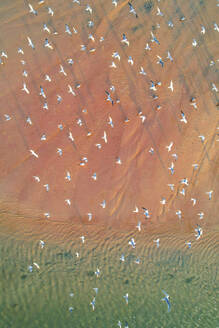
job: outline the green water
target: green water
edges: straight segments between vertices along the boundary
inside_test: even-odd
[[[45,247],[41,249],[38,238],[24,241],[20,238],[0,234],[0,328],[72,327],[97,328],[117,327],[120,319],[123,328],[127,324],[129,328],[183,327],[187,328],[202,327],[219,327],[219,317],[218,313],[219,295],[218,273],[219,256],[217,239],[210,235],[192,244],[192,248],[188,249],[184,244],[183,237],[176,236],[160,235],[160,248],[153,242],[154,236],[148,236],[141,233],[118,234],[114,236],[104,237],[100,240],[86,237],[84,245],[77,236],[72,241],[50,242],[44,238]],[[163,288],[170,296],[171,310],[168,314],[166,303],[161,301]],[[96,306],[94,312],[90,304],[95,294],[95,287],[99,288],[96,298]],[[40,270],[34,267],[32,274],[28,270],[28,266],[35,262],[39,264]],[[128,242],[133,235],[136,241],[136,249],[131,248]],[[129,293],[129,303],[127,306],[123,295]],[[99,279],[94,273],[98,267],[101,273]],[[123,253],[125,257],[125,262],[121,262],[120,257]],[[140,257],[140,264],[135,263],[136,257]],[[79,258],[75,256],[76,251],[80,254]],[[73,307],[73,311],[69,312],[69,307]],[[74,293],[73,298],[69,293]]]

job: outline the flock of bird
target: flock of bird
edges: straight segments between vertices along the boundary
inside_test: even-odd
[[[43,101],[43,110],[49,111],[47,94],[46,87],[42,84],[53,82],[53,77],[46,73],[44,79],[39,89],[39,94]],[[171,141],[166,147],[167,152],[171,157],[170,165],[168,169],[170,176],[174,175],[178,155],[173,151],[175,144]],[[43,23],[42,30],[49,36],[44,39],[43,47],[49,51],[54,51],[54,44],[49,40],[50,35],[54,34],[63,33],[57,31],[53,32],[48,24]],[[152,47],[156,46],[159,52],[159,47],[162,42],[159,38],[159,34],[152,31],[150,33],[150,39],[145,46],[144,51],[150,53]],[[115,86],[110,84],[108,90],[102,90],[106,96],[105,100],[114,106],[121,101],[115,95]],[[22,76],[23,81],[20,90],[24,97],[30,96],[32,91],[28,83],[29,72],[24,68]],[[167,62],[174,66],[174,58],[168,49],[164,60],[159,54],[156,59],[156,64],[160,66],[163,70]],[[149,90],[152,94],[153,99],[159,98],[159,89],[162,85],[162,81],[152,81],[149,77]],[[152,214],[148,208],[135,205],[133,211],[136,215],[140,215],[147,220],[151,219]],[[109,65],[109,69],[116,70],[120,61],[124,60],[117,50],[112,53],[112,60]],[[55,17],[56,13],[55,8],[46,7],[46,0],[38,1],[37,5],[41,10],[46,10],[50,18]],[[139,14],[133,3],[127,2],[127,13],[130,19],[139,19]],[[80,6],[92,19],[93,9],[89,4],[83,5],[81,0],[72,0],[75,6]],[[94,145],[99,149],[103,147],[102,143],[107,144],[110,134],[104,130],[100,142]],[[71,36],[75,34],[79,33],[78,29],[67,24],[64,24],[64,32]],[[186,193],[186,187],[189,186],[189,178],[184,178],[179,182],[182,187],[179,192],[184,197]],[[196,241],[200,239],[203,234],[203,229],[198,223],[194,230],[194,236]],[[130,41],[126,32],[121,35],[121,47],[130,47]],[[67,92],[75,98],[77,95],[77,89],[82,86],[78,83],[74,89],[69,83],[67,86]],[[35,7],[29,3],[27,9],[27,14],[37,16],[41,13]],[[26,64],[25,53],[23,46],[16,50],[21,58],[21,64],[25,67]],[[183,125],[188,123],[188,119],[183,111],[181,110],[178,118],[178,122]],[[171,309],[170,296],[162,289],[164,296],[161,300],[166,302],[168,309],[168,313]],[[30,34],[26,38],[28,46],[37,52],[37,48]],[[95,34],[89,33],[88,37],[94,44],[98,42],[103,43],[105,40],[102,35],[97,42]],[[6,51],[1,51],[0,64],[6,65],[8,57]],[[91,308],[95,310],[98,288],[94,288],[95,295],[90,304]],[[64,79],[67,75],[66,70],[61,63],[57,69]],[[34,261],[28,268],[29,272],[34,272],[34,266],[36,270],[40,270],[40,266]],[[214,81],[209,81],[211,92],[218,93],[218,88]],[[29,153],[38,160],[41,153],[34,149],[29,149]],[[165,17],[165,12],[161,11],[158,6],[154,16],[162,18]],[[171,94],[174,92],[174,86],[175,82],[171,79],[167,88]],[[219,33],[219,27],[216,22],[212,22],[212,33]],[[137,113],[143,125],[147,120],[146,115],[141,112]],[[197,100],[194,96],[189,103],[196,110],[198,109]],[[72,180],[70,171],[66,169],[65,175],[64,179],[68,182]],[[139,67],[139,77],[148,75],[143,66]],[[86,166],[89,159],[85,156],[81,158],[80,166]],[[107,123],[113,130],[115,123],[109,115]],[[181,220],[183,216],[182,210],[178,209],[175,213],[176,217]],[[213,189],[206,192],[206,198],[211,201],[213,193]],[[128,243],[132,248],[136,248],[135,238],[131,238]],[[127,61],[130,66],[134,65],[135,59],[129,55]],[[70,142],[74,143],[75,139],[71,131],[69,131],[68,138]],[[33,175],[34,183],[41,183],[41,178],[37,175]],[[65,206],[71,206],[72,202],[70,197],[64,200]],[[120,4],[121,0],[113,0],[112,5],[114,9]],[[200,32],[203,36],[206,32],[206,26],[200,25]],[[64,151],[60,148],[56,149],[57,156],[62,157]],[[107,199],[105,199],[99,204],[104,210],[107,205]],[[191,203],[193,207],[197,205],[198,199],[191,197]],[[66,63],[72,66],[74,63],[74,58],[67,58]],[[194,38],[191,42],[192,47],[198,47],[198,41]],[[119,165],[123,164],[122,159],[118,156],[114,162]],[[129,302],[129,296],[127,292],[123,297],[127,306]],[[196,135],[203,144],[206,139],[204,135]],[[83,43],[80,47],[80,51],[88,51],[87,46]],[[62,95],[57,94],[57,104],[61,103],[63,99]],[[98,172],[94,172],[91,177],[95,182],[98,178]],[[47,183],[42,185],[47,192],[50,192],[50,185]],[[204,217],[204,212],[202,211],[196,214],[201,221]],[[14,118],[8,114],[4,114],[5,122]],[[169,190],[174,191],[175,187],[174,183],[168,183]],[[153,241],[159,249],[161,240],[158,238]],[[193,246],[191,240],[184,242],[189,249]],[[51,216],[49,210],[44,213],[44,218],[49,219]],[[93,28],[94,24],[94,20],[88,20],[88,27]],[[101,270],[97,267],[95,274],[97,278],[101,275]],[[168,28],[173,29],[175,24],[171,21],[168,21]],[[160,201],[161,205],[165,206],[167,201],[164,196]],[[41,141],[44,142],[48,139],[45,132],[41,137]],[[140,232],[142,223],[139,219],[136,229]],[[195,171],[199,168],[199,163],[193,163],[192,166]],[[78,118],[77,123],[79,126],[83,126],[83,119]],[[93,213],[87,213],[88,221],[92,221]],[[39,246],[43,249],[45,246],[45,242],[40,239]],[[32,120],[29,115],[26,120],[27,124],[32,125]],[[152,146],[149,150],[150,155],[155,155],[155,151]],[[121,262],[125,262],[125,256],[123,253],[120,257]],[[80,236],[81,242],[85,244],[85,236]],[[61,131],[63,128],[63,124],[59,123],[58,127]],[[136,258],[135,264],[140,264],[140,258]],[[97,48],[91,48],[88,52],[95,52]],[[187,17],[181,16],[180,21],[185,21]],[[217,63],[218,59],[210,63],[211,66]],[[157,30],[159,30],[161,22],[157,24]],[[122,327],[122,323],[119,321],[117,326]],[[73,307],[69,307],[69,311],[73,312]],[[162,106],[157,106],[158,112]],[[76,257],[81,256],[77,252]],[[73,292],[69,296],[74,297]],[[89,131],[87,136],[92,135]],[[126,117],[125,123],[129,121]],[[124,327],[128,327],[127,323]]]

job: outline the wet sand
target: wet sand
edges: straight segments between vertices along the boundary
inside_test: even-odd
[[[55,1],[40,5],[33,3],[38,12],[37,17],[29,13],[26,1],[4,1],[0,7],[1,47],[8,55],[8,59],[2,58],[4,64],[0,66],[1,107],[0,188],[1,212],[8,213],[8,220],[1,218],[2,229],[20,234],[27,230],[31,233],[45,229],[57,238],[61,229],[71,236],[72,231],[95,231],[99,229],[107,230],[133,231],[138,221],[142,221],[143,231],[183,231],[190,234],[200,222],[206,231],[218,230],[217,211],[218,183],[218,154],[217,149],[218,129],[218,93],[211,90],[213,81],[218,88],[218,65],[216,53],[218,32],[213,29],[213,23],[217,22],[216,5],[210,4],[176,1],[159,3],[165,17],[156,16],[157,3],[151,1],[134,3],[138,16],[137,20],[129,11],[127,0],[114,8],[111,3],[101,1],[90,3],[93,9],[92,16],[85,11],[86,5],[79,5],[66,1]],[[120,99],[120,103],[106,102],[106,92],[114,84],[115,92],[111,94],[114,100]],[[40,85],[45,89],[49,110],[42,109],[44,100],[40,95]],[[68,35],[65,31],[65,23],[78,30],[78,34]],[[179,194],[183,186],[179,181],[188,177],[189,186],[185,186],[186,195]],[[151,80],[162,83],[155,93],[150,90]],[[55,50],[43,47],[44,41],[47,36]],[[129,48],[120,42],[124,32],[130,43]],[[151,43],[151,29],[161,44]],[[150,217],[147,221],[144,217],[142,207],[149,209]],[[47,15],[47,4],[54,8],[54,16]],[[30,91],[29,95],[21,90],[24,80]],[[75,89],[76,97],[68,93],[68,83]],[[180,122],[181,110],[185,113],[188,123]],[[121,61],[112,58],[113,51],[119,51]],[[79,164],[83,156],[87,156],[88,162],[84,167]],[[59,73],[59,64],[63,64],[67,77]],[[34,42],[35,51],[28,46],[27,36]],[[52,33],[43,32],[43,23],[47,23]],[[157,63],[157,54],[164,59],[164,67]],[[191,97],[196,97],[197,109],[191,106]],[[171,176],[169,168],[173,161],[176,171]],[[138,74],[141,66],[148,72],[146,76]],[[205,214],[204,220],[200,221],[197,215],[202,210]],[[181,223],[175,213],[179,208],[182,212]],[[133,57],[134,65],[127,64],[128,55]],[[206,27],[206,34],[200,34],[201,23]],[[206,192],[213,190],[212,201],[208,199]],[[110,115],[114,123],[114,129],[107,123]],[[105,144],[102,137],[105,130],[109,141]],[[172,54],[173,62],[166,59],[168,50]],[[95,42],[88,40],[88,33],[94,34]],[[166,148],[172,140],[174,144],[170,153]],[[39,158],[30,155],[29,149],[35,150]],[[62,102],[57,104],[56,94],[62,95]],[[174,84],[174,93],[168,87],[171,79]],[[92,18],[95,27],[89,29],[88,22]],[[151,51],[143,50],[147,41],[151,47]],[[198,47],[192,47],[193,37],[198,41]],[[176,185],[173,193],[167,185],[172,183]],[[67,58],[73,58],[74,63],[71,67],[67,62]],[[71,182],[65,179],[67,170],[71,175]],[[93,213],[92,221],[88,221],[87,212]],[[86,44],[86,51],[80,51],[80,44]],[[9,114],[13,118],[6,122],[4,114]],[[23,49],[24,55],[16,53],[19,46]],[[197,198],[197,205],[192,206],[191,198]],[[62,148],[63,156],[57,155],[57,148]],[[118,68],[109,68],[113,59]],[[52,82],[45,81],[45,74],[49,74]],[[48,138],[45,142],[40,139],[44,132]],[[21,75],[24,69],[29,73],[27,78]],[[94,172],[98,173],[96,182],[91,177]],[[166,197],[166,206],[160,203],[162,197]],[[139,112],[147,117],[143,124]],[[74,143],[68,138],[69,132],[74,136]],[[40,183],[36,182],[32,176],[40,176]],[[133,213],[135,206],[139,206],[139,214]],[[173,28],[168,27],[169,19],[175,24]],[[27,116],[31,117],[32,126],[26,122]],[[123,161],[121,165],[116,164],[117,156]],[[44,212],[50,212],[50,218],[45,219]],[[199,135],[205,135],[205,142],[201,142]],[[198,169],[194,171],[193,163],[199,163]],[[71,207],[66,204],[65,199],[71,199]],[[106,209],[99,206],[106,199]],[[77,124],[78,118],[82,119],[82,127]],[[49,184],[50,190],[46,191],[44,184]],[[20,59],[26,60],[26,66],[21,64]],[[157,94],[160,98],[153,100],[153,94]],[[178,155],[177,161],[172,156],[173,152]],[[149,151],[151,147],[155,150],[153,156]],[[58,129],[58,124],[63,124],[63,130]],[[184,14],[186,21],[179,21]],[[99,143],[103,146],[100,150],[96,146]],[[216,65],[209,66],[212,59]],[[102,35],[105,41],[98,41]],[[89,52],[93,47],[97,51]],[[81,88],[75,88],[79,82]]]

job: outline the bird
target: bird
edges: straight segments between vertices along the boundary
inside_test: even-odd
[[[95,272],[95,274],[98,278],[100,275],[100,271],[98,267]]]
[[[73,65],[74,62],[72,58],[68,58],[67,60],[68,64]]]
[[[69,131],[69,136],[68,136],[71,141],[74,142],[74,138],[71,131],[70,133]]]
[[[116,8],[118,4],[118,1],[116,0],[112,0],[112,6],[113,4]]]
[[[57,153],[60,155],[58,156],[62,156],[62,149],[61,148],[57,148]]]
[[[31,149],[29,150],[32,155],[37,158],[39,158],[39,155],[33,150]]]
[[[149,212],[148,209],[147,209],[143,207],[142,208],[144,211],[143,215],[144,214],[146,218],[150,218]]]
[[[114,126],[111,116],[109,116],[109,120],[108,123],[113,129]]]
[[[125,34],[123,32],[121,43],[123,43],[127,45],[128,46],[129,46],[129,42]]]
[[[121,165],[122,163],[121,159],[119,158],[121,157],[117,157],[116,161],[116,165],[117,164]]]
[[[27,37],[28,41],[28,45],[31,47],[33,48],[31,49],[35,49],[35,47],[31,39],[29,38],[31,37]]]
[[[45,242],[41,240],[40,239],[40,243],[39,243],[42,249],[43,247],[44,249],[45,243]]]
[[[50,188],[49,189],[49,184],[44,184],[44,188],[45,187],[47,192],[48,192]]]
[[[104,199],[102,203],[100,203],[100,204],[102,208],[105,208],[106,206],[106,201]]]
[[[92,179],[96,181],[97,179],[97,174],[95,172],[92,176]]]
[[[53,46],[49,43],[48,39],[46,38],[44,42],[44,47],[48,47],[49,49],[53,50]]]
[[[43,26],[43,30],[50,34],[51,32],[47,25],[47,24],[44,23]]]
[[[178,192],[184,196],[185,196],[185,189],[184,188]]]
[[[154,152],[154,149],[151,147],[149,150],[149,151],[153,156]]]
[[[174,25],[173,25],[172,21],[168,21],[168,26],[172,28],[173,28]]]
[[[212,196],[213,190],[210,191],[205,193],[208,194],[209,198],[210,201],[212,198]]]
[[[140,264],[140,258],[137,258],[135,261],[136,264]]]
[[[177,215],[180,220],[181,218],[181,212],[182,214],[181,210],[177,210],[176,212],[176,216]]]
[[[201,135],[199,136],[198,136],[201,140],[202,144],[205,140],[205,136]]]
[[[141,229],[141,222],[139,221],[136,227],[139,231],[140,233]]]
[[[54,15],[54,11],[50,8],[52,7],[48,7],[48,15],[49,13],[52,17]]]
[[[159,245],[160,239],[158,238],[155,240],[152,241],[155,242],[157,244],[157,248],[159,248]]]
[[[205,34],[205,28],[202,24],[201,29],[201,34]]]
[[[22,91],[24,91],[28,94],[30,94],[30,92],[27,87],[25,82],[24,84],[23,82],[23,86]]]
[[[82,236],[80,238],[82,241],[83,244],[85,242],[85,238],[86,237]]]
[[[159,7],[157,7],[157,15],[161,16],[165,16],[164,15],[161,11]]]
[[[35,180],[36,181],[39,183],[40,182],[40,178],[37,176],[33,176],[33,177]]]
[[[92,219],[92,213],[87,213],[88,217],[88,220],[91,221]]]
[[[166,200],[163,196],[162,199],[160,202],[163,206],[164,205],[166,204]]]
[[[151,30],[151,34],[152,38],[151,41],[157,43],[159,46],[160,44],[160,43]]]
[[[28,267],[29,272],[31,272],[31,274],[33,270],[33,266],[31,265],[29,266]]]
[[[107,142],[107,136],[105,130],[104,133],[103,137],[101,137],[105,142],[106,144]]]
[[[212,91],[218,92],[218,89],[214,83],[212,83]]]
[[[194,207],[196,203],[196,199],[195,198],[191,198],[192,203],[193,201],[193,205]]]
[[[187,120],[183,111],[181,111],[181,115],[182,119],[181,117],[180,121],[185,123],[186,124],[187,124]]]
[[[167,168],[171,171],[171,174],[174,174],[174,164],[175,163],[171,162],[171,166]]]
[[[136,242],[135,244],[134,238],[131,238],[131,239],[128,244],[132,246],[132,248],[135,248],[136,246]]]
[[[171,143],[165,147],[169,150],[167,151],[170,152],[173,145],[173,142],[169,142]]]
[[[175,152],[173,155],[172,153],[172,158],[173,156],[176,161],[178,158],[177,154]]]
[[[138,73],[145,76],[146,74],[146,72],[145,72],[143,67],[140,67],[140,72]]]
[[[69,312],[71,312],[75,309],[73,307],[69,307]]]
[[[114,61],[112,61],[111,65],[108,67],[112,68],[116,68],[117,67]]]
[[[118,321],[117,326],[120,328],[122,328],[122,324],[121,321]]]
[[[129,56],[128,61],[129,64],[132,65],[134,64],[134,62],[131,56]]]
[[[92,306],[93,312],[95,308],[95,297],[94,297],[90,304]]]
[[[45,76],[45,80],[49,82],[51,82],[51,77],[50,79],[49,75],[46,74]]]
[[[32,122],[30,117],[29,116],[26,120],[26,122],[30,125],[32,125]]]
[[[63,66],[61,64],[60,67],[59,73],[63,73],[66,77],[67,75],[67,74],[64,70]]]
[[[196,47],[198,44],[196,40],[194,39],[193,38],[192,45],[194,47]]]
[[[112,57],[115,58],[117,58],[120,62],[120,56],[118,52],[113,52]]]
[[[125,296],[123,296],[125,300],[127,305],[128,305],[128,294],[127,292]]]
[[[169,51],[167,53],[167,59],[170,59],[168,60],[173,61],[173,59]]]
[[[138,16],[134,8],[130,2],[128,2],[128,3],[130,10],[129,12],[135,16],[137,19],[138,17]]]
[[[44,215],[46,218],[50,218],[50,213],[49,212],[45,212]]]
[[[98,288],[93,288],[94,292],[95,290],[96,296],[98,292]]]
[[[42,86],[40,86],[40,95],[44,98],[46,98],[46,96]]]
[[[219,32],[219,28],[217,24],[215,22],[214,25],[214,30],[218,32]]]
[[[102,148],[101,144],[95,144],[98,149],[101,149]]]
[[[107,94],[107,101],[110,101],[113,106],[114,103],[109,92],[107,91],[104,92]]]
[[[76,96],[76,94],[72,88],[71,85],[68,85],[68,89],[69,87],[68,93],[70,93],[74,96]]]
[[[24,70],[22,74],[24,77],[27,77],[28,75],[27,71]]]
[[[37,16],[37,11],[35,10],[34,9],[31,4],[28,4],[30,10],[29,11],[29,12],[35,14],[33,15]]]
[[[204,215],[204,214],[205,213],[201,212],[197,214],[199,217],[199,219],[203,219]]]
[[[183,179],[182,180],[181,178],[180,183],[185,185],[188,186],[189,185],[188,180],[189,179],[185,178]]]
[[[199,166],[199,164],[195,164],[197,163],[191,165],[194,167],[194,170],[197,170]]]
[[[173,192],[174,189],[174,184],[168,184],[168,185]]]
[[[196,240],[200,239],[201,235],[202,237],[203,232],[202,228],[199,226],[195,229],[196,233],[196,235],[195,233]]]
[[[69,181],[71,181],[71,176],[69,171],[67,171],[66,174],[65,179]]]
[[[170,84],[168,87],[173,93],[173,83],[171,79]]]
[[[35,262],[33,262],[33,266],[34,264],[39,271],[40,267],[36,262]]]
[[[88,39],[93,40],[91,41],[95,42],[95,39],[93,35],[91,34],[89,34],[88,37]]]
[[[7,114],[4,114],[5,120],[6,121],[7,121],[11,120],[11,116]]]
[[[72,35],[72,31],[71,33],[70,28],[67,23],[66,25],[65,23],[65,32],[69,34],[70,35]]]
[[[162,67],[164,67],[164,63],[161,57],[157,55],[158,59],[157,64],[161,64]]]
[[[191,247],[191,242],[189,241],[190,242],[186,242],[184,243],[188,246],[189,250]]]
[[[92,10],[91,6],[87,4],[86,9],[85,7],[85,11],[90,12],[88,13],[92,14]]]
[[[165,297],[161,299],[161,300],[166,302],[168,307],[168,311],[169,313],[171,309],[171,305],[169,299],[170,298],[168,294],[163,290],[161,291],[164,293]]]
[[[120,258],[120,261],[124,262],[125,260],[124,254],[122,254]]]
[[[144,49],[150,51],[151,49],[148,43],[147,43]]]
[[[138,213],[139,211],[138,207],[136,206],[135,205],[135,210],[133,210],[133,213]]]

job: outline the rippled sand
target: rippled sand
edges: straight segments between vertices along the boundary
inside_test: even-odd
[[[85,327],[89,321],[94,328],[95,322],[87,311],[83,319],[79,319],[83,306],[87,306],[84,296],[88,287],[86,271],[93,272],[98,262],[107,272],[103,296],[106,305],[111,278],[109,273],[112,267],[115,294],[111,299],[111,309],[107,312],[107,324],[98,322],[97,327],[111,327],[116,321],[111,322],[112,312],[121,309],[116,295],[120,295],[118,275],[126,281],[128,275],[132,275],[133,284],[130,299],[137,293],[142,302],[132,306],[128,316],[131,321],[133,316],[149,320],[143,309],[146,303],[151,317],[148,323],[155,327],[174,327],[175,320],[177,327],[203,327],[196,324],[195,316],[190,320],[188,303],[182,311],[183,298],[179,297],[181,290],[188,299],[182,280],[193,276],[203,283],[209,272],[198,266],[199,259],[205,267],[211,257],[208,294],[213,292],[217,275],[216,269],[218,246],[218,117],[219,91],[217,45],[218,31],[213,25],[219,21],[217,2],[171,1],[132,1],[139,18],[129,13],[128,1],[119,1],[117,8],[109,1],[88,1],[93,10],[92,15],[85,10],[87,3],[78,4],[65,0],[46,1],[41,5],[35,0],[31,3],[39,15],[29,13],[28,2],[19,0],[12,2],[8,0],[0,3],[0,51],[4,51],[8,57],[1,56],[0,73],[1,102],[0,117],[0,169],[0,244],[3,248],[4,257],[8,251],[12,259],[16,259],[16,252],[24,241],[25,246],[16,262],[25,278],[16,281],[14,289],[18,288],[24,309],[33,315],[33,310],[37,305],[39,311],[45,311],[45,300],[54,296],[49,312],[63,303],[70,287],[71,267],[75,265],[74,251],[79,247],[84,254],[80,270],[73,273],[81,293],[81,303],[74,321]],[[185,313],[183,325],[176,315],[161,324],[163,317],[157,313],[166,307],[160,300],[165,279],[163,271],[168,270],[168,263],[176,270],[180,271],[173,283],[168,280],[172,295],[177,287],[178,302],[182,305],[175,313]],[[123,272],[119,260],[123,247],[129,249],[128,242],[133,236],[136,241],[135,255],[145,258],[142,264],[132,269],[135,264],[126,265]],[[18,296],[13,296],[8,294],[4,325],[9,325],[14,308],[18,316],[20,309]],[[40,260],[42,255],[41,271],[30,276],[26,268],[34,258]],[[71,254],[69,263],[57,260],[56,249],[64,243],[65,254]],[[150,286],[147,291],[155,295],[151,304],[142,289],[147,282],[143,276],[148,268]],[[33,284],[31,299],[37,289],[42,287],[43,303],[39,294],[32,306],[28,299],[29,287]],[[203,301],[203,308],[197,306],[197,313],[203,311],[207,325],[214,316],[214,311],[207,316],[207,301]],[[13,264],[6,263],[5,277],[11,282],[16,271]],[[55,320],[47,324],[45,312],[39,322],[33,320],[32,328],[45,322],[45,327],[54,326]],[[198,241],[194,235],[198,224],[202,227],[203,235]],[[171,260],[175,256],[186,261],[181,272],[180,265]],[[143,319],[135,319],[130,327],[143,327]],[[193,303],[200,301],[199,286],[194,283],[197,293],[193,299]],[[39,239],[46,242],[45,252],[41,253],[39,247]],[[44,48],[44,42],[47,37],[54,49]],[[129,46],[121,43],[123,32],[129,41]],[[152,82],[161,82],[156,91],[151,90]],[[107,99],[106,91],[110,92],[114,102],[113,106]],[[186,241],[192,241],[192,254],[185,245]],[[31,38],[36,49],[29,48],[27,37]],[[70,25],[72,36],[65,32],[65,24]],[[146,219],[142,207],[148,208],[150,217]],[[67,279],[65,286],[58,282],[59,273],[52,272],[60,272],[60,279]],[[111,57],[116,50],[120,54],[120,60]],[[164,67],[157,63],[158,56],[163,57]],[[41,85],[46,95],[46,100],[39,94]],[[151,41],[151,30],[160,44]],[[25,81],[30,94],[21,90]],[[181,121],[181,111],[186,115],[187,123]],[[49,27],[51,34],[43,30],[44,22]],[[54,11],[54,16],[47,14],[49,5]],[[165,16],[156,15],[158,5]],[[68,85],[72,86],[76,96],[68,92]],[[153,257],[153,265],[147,268],[147,261]],[[87,242],[82,246],[80,238],[83,234]],[[152,241],[160,237],[160,248]],[[174,88],[173,93],[168,87],[172,79]],[[93,243],[98,248],[97,255],[93,253]],[[181,179],[188,179],[188,185],[182,185]],[[141,233],[135,228],[141,220]],[[147,75],[138,74],[142,66]],[[51,77],[51,82],[45,81],[46,73]],[[87,26],[90,19],[95,23],[93,27]],[[61,64],[67,75],[59,72]],[[37,154],[38,158],[30,154],[31,148]],[[61,103],[57,103],[57,94],[62,97]],[[172,162],[174,166],[174,174],[169,170]],[[68,171],[71,177],[70,182],[65,178]],[[52,270],[46,268],[47,257]],[[135,64],[127,63],[130,55]],[[96,40],[87,39],[90,32]],[[48,105],[48,110],[42,109],[45,101]],[[205,34],[200,33],[202,24],[205,28]],[[169,51],[174,61],[166,58]],[[201,221],[198,214],[202,212],[205,216]],[[147,42],[152,50],[144,50]],[[113,60],[117,68],[109,68]],[[107,143],[103,140],[104,130],[107,136]],[[213,309],[214,298],[208,300]],[[70,57],[74,62],[71,66],[67,61]],[[115,127],[108,124],[110,116]],[[170,153],[166,147],[173,142]],[[181,220],[175,213],[181,210]],[[92,213],[92,220],[88,221],[88,213]],[[72,318],[70,313],[64,328]],[[22,48],[25,54],[18,53],[18,48]],[[106,207],[102,209],[101,204],[105,199]],[[57,152],[58,148],[62,149],[62,157]],[[86,45],[85,51],[81,51],[81,45]],[[159,304],[156,313],[151,310]],[[98,319],[103,320],[101,309]],[[109,90],[111,86],[115,86],[115,92]],[[197,46],[192,45],[193,39],[197,41]],[[92,177],[95,172],[97,176],[96,182]],[[28,77],[21,75],[25,69]],[[213,191],[210,201],[208,191]],[[140,210],[134,214],[135,205]],[[45,133],[47,140],[40,140]],[[167,185],[174,184],[174,191]],[[164,197],[167,204],[160,204]],[[191,198],[198,202],[193,206]],[[11,236],[6,249],[5,242]],[[118,263],[113,267],[115,256]],[[119,157],[122,164],[115,163]],[[40,177],[38,183],[33,176]],[[78,34],[73,33],[73,27],[77,30]],[[75,140],[69,139],[70,132]],[[203,143],[199,136],[205,136]],[[120,311],[127,315],[125,308]],[[57,288],[61,291],[55,296]],[[28,116],[32,124],[27,123]],[[198,164],[197,170],[193,165]]]

